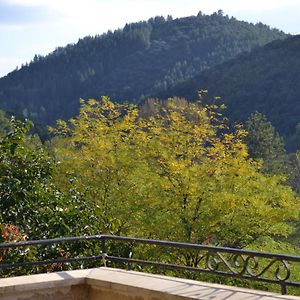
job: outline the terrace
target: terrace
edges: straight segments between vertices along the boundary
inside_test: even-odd
[[[206,274],[239,280],[259,282],[279,286],[282,294],[289,292],[288,288],[296,289],[300,287],[300,283],[293,280],[293,271],[297,270],[297,266],[300,262],[300,257],[257,252],[193,244],[171,242],[104,235],[91,236],[0,244],[0,251],[18,251],[25,254],[22,259],[0,263],[0,269],[3,277],[13,270],[25,270],[30,273],[70,268],[81,268],[76,270],[4,278],[0,279],[0,300],[29,300],[51,299],[60,300],[133,299],[137,300],[150,299],[154,300],[163,299],[245,299],[250,300],[258,299],[262,300],[277,299],[300,299],[299,297],[282,295],[261,291],[235,287],[175,277],[190,274]],[[32,249],[42,257],[47,257],[46,252],[59,245],[60,249],[69,249],[73,245],[75,250],[78,246],[85,248],[84,244],[100,249],[100,253],[85,255],[75,254],[51,259],[31,260],[28,254]],[[180,264],[180,260],[171,262],[164,256],[158,253],[171,253],[180,256],[187,253],[193,254],[198,260],[194,265]],[[148,273],[163,272],[166,276]],[[147,260],[142,256],[147,251]],[[131,269],[143,271],[137,273]],[[152,258],[148,253],[154,253]]]

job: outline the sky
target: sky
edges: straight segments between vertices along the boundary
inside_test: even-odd
[[[75,43],[86,35],[94,35],[123,27],[127,23],[145,20],[158,15],[166,16],[170,15],[174,18],[195,15],[200,11],[208,15],[221,9],[225,15],[233,16],[238,19],[254,23],[261,22],[266,24],[273,28],[277,28],[291,34],[300,34],[300,0],[0,0],[0,77],[34,58],[34,54],[45,55],[53,51],[56,47],[65,46],[70,43]]]

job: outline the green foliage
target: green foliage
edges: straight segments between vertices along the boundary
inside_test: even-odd
[[[272,125],[263,114],[257,112],[250,115],[250,116],[246,122],[245,127],[248,133],[246,137],[245,141],[248,147],[249,154],[252,158],[263,161],[263,171],[267,173],[276,174],[288,174],[289,168],[288,164],[288,160],[284,146],[284,141],[275,130],[275,129]]]
[[[18,226],[22,232],[26,233],[31,239],[63,235],[67,233],[61,215],[62,198],[60,192],[53,187],[50,181],[54,163],[42,149],[32,149],[26,142],[26,135],[31,125],[30,121],[23,123],[19,121],[12,119],[11,123],[12,131],[5,135],[0,141],[0,203],[1,221],[5,224],[13,224]]]

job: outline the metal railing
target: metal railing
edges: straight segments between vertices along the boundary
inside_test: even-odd
[[[130,271],[134,265],[143,266],[149,266],[182,271],[189,271],[214,274],[234,278],[250,280],[280,285],[282,294],[287,294],[287,287],[300,287],[300,282],[291,280],[292,270],[291,265],[296,263],[299,272],[300,270],[300,257],[296,256],[267,253],[228,248],[186,243],[156,240],[115,236],[109,235],[95,235],[93,236],[71,237],[51,239],[27,241],[12,243],[4,243],[0,244],[0,252],[18,248],[26,248],[35,246],[48,245],[93,241],[98,242],[102,252],[96,255],[69,257],[32,261],[13,262],[11,263],[0,262],[0,270],[9,269],[20,267],[26,267],[52,264],[57,263],[61,264],[85,261],[102,261],[102,265],[106,266],[110,263],[125,263]],[[193,265],[174,263],[152,259],[132,258],[132,252],[137,245],[145,245],[158,247],[168,248],[168,251],[177,251],[181,254],[188,253],[192,253],[196,259]],[[115,242],[119,242],[124,245],[129,243],[131,250],[126,257],[113,255],[113,253],[109,253],[109,249]]]

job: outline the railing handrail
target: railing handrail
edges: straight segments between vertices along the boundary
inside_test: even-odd
[[[170,246],[182,248],[192,248],[202,250],[216,250],[219,252],[224,252],[228,253],[237,254],[253,255],[257,257],[274,258],[282,259],[284,260],[300,262],[300,256],[296,256],[285,254],[280,254],[268,252],[264,252],[226,247],[212,246],[193,243],[180,242],[161,240],[128,237],[111,235],[92,235],[88,236],[70,237],[49,239],[31,240],[14,242],[0,243],[0,249],[16,248],[21,247],[35,245],[44,245],[51,244],[83,241],[96,240],[114,240],[121,241],[136,242],[146,244],[153,244],[165,246]]]
[[[300,282],[295,282],[289,281],[291,270],[288,262],[300,262],[300,257],[291,255],[278,254],[267,252],[260,252],[248,250],[220,247],[190,243],[150,239],[137,238],[109,235],[92,235],[90,236],[68,237],[49,239],[2,243],[0,245],[0,249],[6,249],[42,245],[51,245],[61,243],[65,243],[80,242],[96,240],[101,241],[101,255],[87,256],[82,256],[73,258],[55,259],[40,261],[23,262],[7,264],[0,262],[0,269],[48,264],[57,262],[62,263],[90,260],[102,259],[105,266],[108,261],[122,262],[128,264],[128,268],[131,268],[131,264],[149,265],[179,270],[185,270],[206,273],[210,273],[237,278],[254,280],[264,282],[279,284],[281,288],[282,295],[286,293],[286,286],[300,287]],[[111,256],[107,254],[106,241],[118,241],[172,247],[179,249],[192,249],[206,251],[201,257],[205,263],[204,268],[173,264],[147,260],[135,259],[131,257],[121,257]],[[266,266],[262,267],[260,271],[254,272],[259,266],[258,258],[263,258],[271,260]],[[263,276],[277,264],[278,265],[273,274],[274,278],[267,278]],[[231,261],[227,260],[224,254],[228,253],[234,256]],[[221,263],[227,271],[217,269]],[[280,267],[284,272],[285,276],[283,278],[280,273]]]
[[[74,242],[79,241],[84,241],[100,239],[104,236],[102,235],[93,235],[89,236],[69,237],[68,237],[49,239],[32,240],[24,241],[10,242],[0,243],[0,249],[16,248],[21,247],[35,245],[48,245],[58,243]]]

